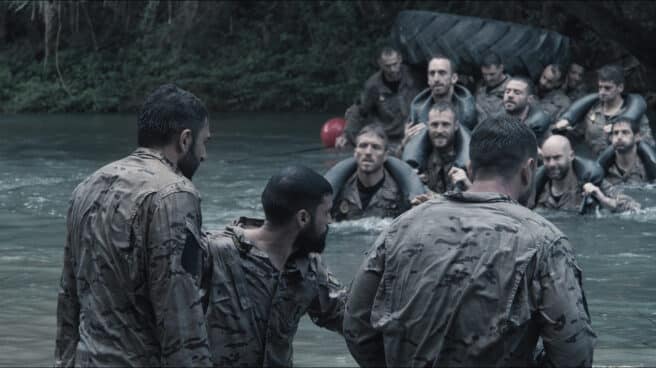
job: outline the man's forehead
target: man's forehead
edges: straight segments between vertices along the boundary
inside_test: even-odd
[[[528,86],[526,82],[518,80],[511,80],[507,83],[506,88],[507,89],[527,90]]]
[[[432,58],[430,62],[428,68],[430,70],[444,70],[451,71],[451,64],[449,60],[444,58]]]
[[[357,143],[365,142],[368,143],[378,143],[382,144],[384,142],[383,138],[372,132],[368,132],[357,136],[356,141],[357,139]]]
[[[442,110],[442,111],[434,109],[431,109],[428,114],[429,122],[436,121],[447,121],[452,122],[455,120],[455,116],[454,112],[449,109]]]
[[[628,122],[617,122],[612,125],[612,129],[613,131],[618,130],[631,130],[631,124]]]
[[[382,54],[380,58],[381,62],[386,65],[389,64],[393,64],[401,61],[402,57],[398,53],[394,52],[392,53],[386,54]]]
[[[600,85],[606,86],[610,86],[615,87],[619,85],[614,82],[615,81],[605,80],[599,80],[598,83]]]

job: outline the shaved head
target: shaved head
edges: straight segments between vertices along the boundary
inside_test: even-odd
[[[564,155],[568,155],[573,152],[573,150],[569,139],[562,135],[551,135],[543,144],[542,149],[543,153],[547,151],[555,153],[556,152]]]
[[[543,161],[548,177],[552,180],[560,181],[566,178],[572,167],[572,162],[575,156],[569,140],[565,136],[559,135],[552,135],[542,144],[542,151]]]

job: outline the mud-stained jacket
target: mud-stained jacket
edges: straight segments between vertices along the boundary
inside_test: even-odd
[[[389,140],[393,142],[400,142],[404,136],[405,124],[408,120],[411,102],[423,87],[414,78],[406,66],[402,64],[401,77],[397,91],[392,91],[383,80],[383,73],[379,71],[372,75],[366,82],[360,99],[362,103],[350,107],[345,114],[346,125],[345,134],[350,143],[354,144],[357,133],[366,125],[379,122],[384,128]]]
[[[535,206],[536,207],[558,210],[579,211],[583,200],[583,183],[573,183],[569,188],[558,197],[554,197],[551,190],[552,182],[550,180],[545,183],[544,187],[538,194]],[[608,197],[615,199],[617,202],[617,206],[613,212],[637,211],[641,205],[628,195],[623,194],[620,189],[612,185],[606,180],[602,180],[599,186],[600,190]],[[588,212],[594,209],[599,204],[595,201],[590,201],[585,205],[584,212]]]
[[[635,160],[633,165],[627,170],[621,170],[615,161],[612,162],[606,171],[605,179],[611,184],[614,185],[624,184],[633,185],[645,183],[649,182],[645,167],[639,156]]]
[[[548,92],[547,94],[540,98],[539,102],[537,104],[543,111],[550,115],[552,121],[556,121],[559,116],[566,111],[571,104],[570,99],[561,89],[557,88]]]
[[[601,103],[595,104],[587,113],[581,125],[577,124],[574,131],[575,139],[582,137],[594,156],[598,156],[604,149],[610,145],[609,135],[604,131],[604,127],[611,123],[611,118],[621,114],[627,109],[626,100],[624,100],[623,106],[615,115],[609,116],[605,115]],[[644,113],[640,121],[640,131],[641,139],[651,145],[654,145],[654,140],[647,115]]]
[[[484,84],[483,84],[477,88],[475,96],[476,101],[477,117],[479,123],[491,117],[497,116],[504,111],[503,100],[506,86],[510,79],[510,75],[506,74],[504,76],[504,80],[496,86],[490,89]]]
[[[538,337],[542,337],[547,355],[543,358],[556,366],[591,366],[595,336],[590,325],[590,317],[582,287],[582,273],[568,240],[554,225],[539,215],[513,201],[509,197],[494,193],[451,192],[416,207],[396,219],[376,240],[356,275],[351,288],[344,318],[344,334],[350,351],[361,366],[416,367],[471,366],[531,366]]]
[[[192,183],[178,172],[161,154],[149,149],[139,148],[126,158],[109,164],[95,172],[75,189],[68,214],[64,262],[57,304],[56,366],[211,366],[200,291],[201,273],[206,247],[200,231],[202,223],[199,194]]]
[[[404,200],[403,195],[392,175],[385,168],[384,173],[384,181],[381,187],[372,197],[367,207],[363,209],[358,189],[357,178],[357,173],[353,174],[345,183],[339,195],[334,202],[334,206],[332,211],[333,217],[336,221],[353,220],[365,217],[395,217],[399,215],[409,208],[408,200]]]
[[[292,343],[301,317],[307,313],[316,325],[341,333],[346,292],[330,272],[319,255],[315,253],[306,254],[296,253],[288,260],[283,271],[278,271],[270,262],[266,254],[244,238],[242,226],[260,226],[263,221],[241,218],[235,225],[227,227],[225,232],[208,233],[211,262],[211,281],[207,319],[212,357],[215,367],[237,367],[292,366]]]

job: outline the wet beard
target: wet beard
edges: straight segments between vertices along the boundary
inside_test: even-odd
[[[617,153],[622,154],[626,154],[631,152],[635,146],[635,143],[631,144],[625,145],[619,145],[615,146],[615,149]]]
[[[187,178],[191,180],[194,174],[198,168],[200,164],[200,160],[193,154],[195,143],[186,154],[178,161],[177,165],[182,174]]]
[[[305,254],[312,253],[317,253],[321,254],[324,250],[326,245],[326,239],[328,231],[327,229],[323,233],[318,235],[314,233],[314,222],[306,229],[301,231],[297,237],[294,243],[293,249],[296,249]]]

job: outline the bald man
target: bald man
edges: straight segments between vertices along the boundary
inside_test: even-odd
[[[586,206],[588,207],[600,206],[614,212],[634,211],[639,209],[640,205],[630,197],[622,193],[605,180],[597,186],[589,182],[582,182],[574,172],[572,164],[575,158],[575,154],[568,139],[561,135],[553,135],[545,140],[542,146],[542,155],[546,174],[548,179],[542,188],[536,188],[536,196],[535,207],[563,210],[579,210],[583,197],[589,194],[597,203]]]

